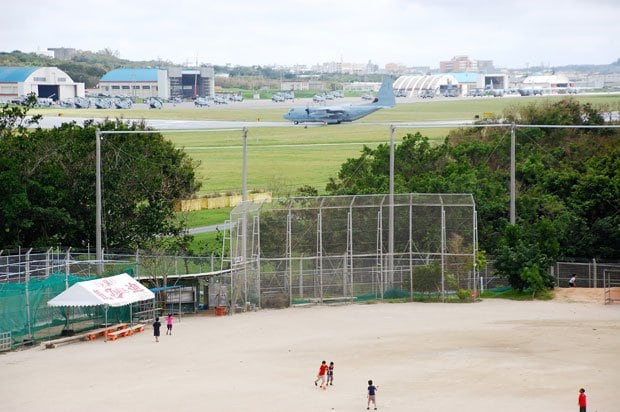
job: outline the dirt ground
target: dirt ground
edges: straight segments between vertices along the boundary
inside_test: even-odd
[[[338,412],[366,410],[366,381],[371,378],[380,387],[377,394],[378,410],[403,411],[536,411],[555,412],[575,410],[579,387],[587,388],[589,411],[619,412],[620,356],[620,303],[602,305],[602,291],[580,289],[559,289],[553,301],[520,302],[491,299],[471,304],[414,303],[323,306],[262,311],[223,317],[205,316],[184,317],[175,323],[172,336],[161,335],[160,343],[155,343],[150,327],[144,332],[112,342],[102,340],[80,342],[49,349],[36,348],[0,355],[0,411],[94,412],[103,411],[213,411]],[[334,385],[323,391],[312,382],[321,361],[335,361]]]

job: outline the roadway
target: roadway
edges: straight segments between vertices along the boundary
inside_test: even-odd
[[[156,130],[183,130],[224,129],[241,129],[244,127],[250,128],[267,127],[291,127],[291,122],[258,122],[236,121],[198,120],[173,120],[151,119],[123,119],[123,121],[144,121],[147,126]],[[39,126],[45,129],[50,128],[59,127],[64,123],[74,122],[79,125],[83,125],[85,121],[90,120],[97,122],[102,122],[105,118],[96,118],[92,119],[79,117],[44,116],[39,122]]]
[[[185,233],[192,235],[203,233],[214,232],[220,230],[229,230],[231,226],[230,223],[223,223],[219,224],[213,225],[191,228],[187,229]]]

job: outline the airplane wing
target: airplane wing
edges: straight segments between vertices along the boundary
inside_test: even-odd
[[[318,108],[320,109],[315,109],[311,110],[311,116],[325,119],[329,119],[338,118],[344,116],[346,113],[346,111],[342,109]]]
[[[310,110],[314,113],[335,114],[343,114],[348,113],[346,109],[342,107],[333,106],[331,107],[321,107],[313,108]]]

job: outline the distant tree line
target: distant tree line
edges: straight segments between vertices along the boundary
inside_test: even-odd
[[[540,279],[535,277],[559,259],[590,258],[620,260],[620,129],[570,129],[516,128],[517,220],[515,226],[509,223],[509,174],[510,134],[508,130],[467,128],[453,131],[441,144],[435,145],[419,133],[405,135],[395,149],[395,192],[400,193],[473,193],[478,213],[479,246],[496,261],[496,268],[509,279],[512,285],[520,290],[535,285]],[[385,144],[373,149],[366,146],[359,157],[346,160],[336,177],[329,180],[326,190],[333,195],[383,193],[389,192],[389,146]],[[604,112],[588,104],[582,104],[572,99],[509,108],[504,114],[507,123],[569,125],[604,125]]]
[[[112,70],[123,67],[134,68],[175,66],[172,62],[163,60],[145,61],[132,61],[118,58],[118,51],[106,49],[97,52],[85,51],[79,51],[69,60],[63,60],[51,58],[34,53],[24,53],[17,50],[10,52],[0,52],[0,66],[18,66],[57,67],[65,72],[76,82],[83,82],[86,88],[95,88],[103,75]],[[264,87],[279,89],[281,80],[292,80],[297,78],[296,74],[286,70],[280,70],[270,67],[257,65],[251,66],[231,66],[213,65],[215,73],[228,73],[228,78],[216,78],[216,85],[221,87],[254,90]],[[320,81],[343,83],[358,81],[381,81],[381,75],[353,75],[328,73],[330,74],[322,74],[318,77]]]
[[[73,81],[85,83],[85,88],[93,88],[97,86],[101,77],[106,73],[114,69],[122,67],[133,67],[137,68],[150,67],[157,67],[171,65],[173,63],[166,61],[146,61],[136,62],[118,58],[118,52],[107,49],[105,49],[97,52],[83,51],[77,51],[71,60],[64,60],[56,59],[32,53],[24,53],[17,50],[9,53],[5,52],[0,52],[0,66],[18,66],[57,67],[67,73]]]

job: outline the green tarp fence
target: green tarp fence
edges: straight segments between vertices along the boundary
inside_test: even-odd
[[[95,279],[98,277],[89,277],[69,275],[62,273],[55,273],[44,279],[32,279],[27,283],[0,283],[0,332],[10,332],[13,345],[32,340],[41,340],[59,336],[64,329],[79,331],[95,327],[104,322],[105,316],[104,308],[100,306],[76,307],[48,307],[47,302],[77,282]],[[129,306],[117,308],[108,308],[108,322],[125,322],[130,321]]]

